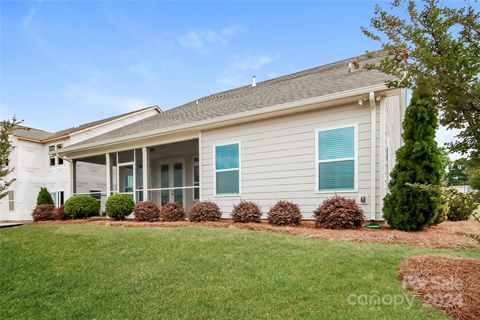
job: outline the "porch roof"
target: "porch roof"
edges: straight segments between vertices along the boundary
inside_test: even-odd
[[[378,63],[386,53],[380,51],[375,53],[367,54],[280,77],[257,83],[255,87],[250,85],[210,95],[168,110],[156,115],[70,146],[62,151],[66,152],[81,150],[85,148],[103,144],[112,140],[118,141],[129,140],[142,134],[146,136],[156,132],[160,129],[168,131],[168,128],[195,126],[202,121],[220,119],[227,116],[302,100],[330,95],[341,92],[379,85],[383,85],[392,77],[375,70],[367,70],[361,67],[367,63]],[[349,64],[356,59],[360,64],[360,68],[349,71]]]

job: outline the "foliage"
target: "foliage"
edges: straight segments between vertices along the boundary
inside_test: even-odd
[[[157,206],[152,202],[148,201],[144,201],[136,204],[134,209],[134,213],[135,217],[138,221],[146,221],[151,222],[159,219],[159,215],[160,211]]]
[[[471,162],[471,164],[467,169],[468,181],[468,185],[469,185],[474,189],[480,192],[480,166]]]
[[[207,201],[200,201],[202,202],[197,202],[193,204],[193,205],[188,212],[188,219],[195,222],[206,221],[213,221],[221,219],[221,212],[219,208],[215,203]]]
[[[449,168],[448,175],[447,174],[448,184],[449,186],[462,185],[463,185],[467,184],[468,180],[467,171],[468,160],[464,158],[459,158],[461,159],[454,160]]]
[[[458,221],[469,220],[473,213],[478,207],[478,204],[475,199],[471,194],[467,194],[459,192],[451,188],[448,192],[449,209],[447,214],[448,220],[453,221]]]
[[[360,227],[364,220],[364,213],[354,200],[349,199],[339,196],[334,197],[326,200],[313,212],[316,220],[316,227],[335,229],[352,229]]]
[[[67,216],[64,211],[64,205],[59,206],[61,207],[57,207],[53,210],[53,214],[52,216],[53,220],[64,220],[68,217]]]
[[[68,215],[73,219],[78,219],[85,218],[99,214],[100,206],[96,199],[89,195],[74,195],[65,202],[64,208],[64,212]]]
[[[432,102],[427,96],[414,92],[410,104],[407,109],[403,126],[404,131],[403,136],[404,144],[396,153],[397,162],[391,174],[391,180],[389,184],[389,192],[384,199],[384,217],[392,228],[403,230],[419,230],[433,223],[438,212],[439,204],[439,196],[431,190],[416,187],[411,184],[421,184],[435,186],[440,186],[443,173],[442,162],[439,149],[435,141],[435,133],[437,126],[436,110]]]
[[[50,193],[47,189],[46,187],[41,187],[37,197],[36,203],[37,205],[46,204],[52,204],[53,206],[54,202],[53,199]]]
[[[438,191],[439,203],[438,211],[436,216],[433,222],[433,224],[438,224],[443,222],[447,220],[447,216],[449,209],[449,204],[447,192],[445,187],[441,186]]]
[[[300,224],[302,216],[300,209],[298,205],[292,202],[280,200],[270,210],[268,213],[267,218],[268,223],[275,225],[296,225]]]
[[[161,207],[160,212],[160,219],[163,221],[175,221],[184,220],[186,214],[184,209],[182,205],[178,203],[166,203]]]
[[[126,217],[132,213],[135,207],[135,204],[131,195],[125,194],[114,194],[107,198],[105,205],[105,211],[107,215],[111,218],[115,220],[122,220]]]
[[[247,201],[242,201],[234,206],[231,215],[232,219],[236,222],[260,222],[262,214],[260,207],[255,202]]]
[[[32,216],[33,219],[36,223],[36,221],[40,221],[55,220],[53,215],[55,207],[53,204],[39,204],[41,205],[37,205],[33,211]]]
[[[391,87],[403,87],[415,90],[422,86],[433,94],[434,104],[439,108],[441,117],[440,124],[450,129],[460,129],[457,140],[449,145],[450,149],[465,154],[470,153],[470,158],[480,160],[480,89],[480,30],[480,14],[473,4],[468,3],[457,8],[451,8],[439,4],[440,0],[424,0],[423,5],[414,1],[392,0],[390,12],[377,4],[370,25],[371,29],[363,27],[362,32],[371,39],[379,42],[388,54],[379,63],[367,65],[366,69],[377,69],[394,77],[386,84]]]
[[[15,128],[23,121],[18,121],[15,116],[10,120],[4,120],[0,121],[0,199],[6,196],[9,188],[16,179],[6,177],[13,172],[14,168],[9,165],[9,158],[12,151],[14,147],[10,140],[10,136]]]

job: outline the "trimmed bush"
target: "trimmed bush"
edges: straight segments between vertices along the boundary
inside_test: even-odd
[[[165,203],[160,209],[160,220],[165,221],[177,221],[184,220],[186,215],[185,211],[182,205],[178,203]]]
[[[115,220],[123,220],[127,216],[131,214],[135,208],[135,204],[131,195],[125,194],[115,194],[108,197],[105,206],[105,211],[107,215],[111,218]]]
[[[52,216],[53,220],[65,220],[67,217],[64,211],[64,205],[59,206],[61,207],[56,207],[53,211],[53,212]]]
[[[195,222],[206,221],[213,221],[221,219],[221,213],[219,207],[215,203],[207,201],[200,202],[195,202],[188,212],[188,219]]]
[[[55,208],[53,204],[39,204],[41,205],[37,205],[33,211],[32,216],[34,221],[41,221],[54,220],[53,217],[53,213]]]
[[[46,187],[41,187],[39,192],[37,198],[36,204],[39,205],[48,204],[52,204],[53,206],[54,202],[53,199],[50,193],[47,189]]]
[[[143,201],[145,202],[140,202],[135,205],[134,212],[135,218],[139,221],[146,221],[151,222],[159,219],[159,210],[157,206],[153,202],[147,201]]]
[[[453,189],[448,191],[448,195],[449,209],[447,214],[448,220],[453,221],[458,221],[469,220],[473,213],[479,205],[471,194],[467,194],[461,193]]]
[[[65,202],[64,208],[64,212],[68,215],[73,219],[77,219],[86,218],[99,214],[100,206],[96,199],[89,195],[74,195]]]
[[[231,215],[232,219],[236,222],[260,222],[262,214],[260,207],[256,203],[248,201],[242,201],[234,206]]]
[[[275,225],[296,225],[300,224],[302,216],[301,215],[300,209],[298,205],[292,202],[286,201],[278,201],[270,210],[268,213],[267,218],[268,223]]]
[[[326,200],[313,212],[316,219],[316,227],[319,227],[333,229],[354,229],[360,227],[364,220],[364,213],[354,200],[347,199],[340,196],[336,196]]]
[[[439,194],[432,188],[440,186],[443,173],[441,151],[435,140],[435,134],[438,124],[438,108],[432,100],[430,95],[417,92],[414,92],[406,112],[403,124],[404,131],[402,135],[405,144],[396,151],[396,163],[391,175],[389,186],[389,193],[385,196],[383,211],[385,219],[392,228],[406,231],[415,230],[420,230],[433,224],[437,215],[440,203]],[[415,184],[432,186],[430,188],[418,188]]]

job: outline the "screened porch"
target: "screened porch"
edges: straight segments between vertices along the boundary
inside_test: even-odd
[[[149,200],[160,206],[169,202],[176,202],[181,204],[188,210],[194,201],[199,200],[200,194],[198,139],[140,148],[98,155],[72,160],[71,169],[73,194],[90,194],[98,200],[101,206],[101,210],[104,211],[106,199],[109,195],[117,193],[129,194],[137,202]]]

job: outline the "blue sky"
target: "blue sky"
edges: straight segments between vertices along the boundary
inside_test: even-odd
[[[25,2],[1,1],[0,6],[0,117],[5,118],[15,114],[28,126],[54,131],[150,105],[158,105],[164,110],[209,94],[247,84],[255,73],[259,81],[361,54],[368,50],[379,49],[378,44],[367,39],[360,31],[360,26],[367,26],[372,15],[375,2],[364,1],[340,2],[212,2],[98,1],[82,2],[52,1]]]

